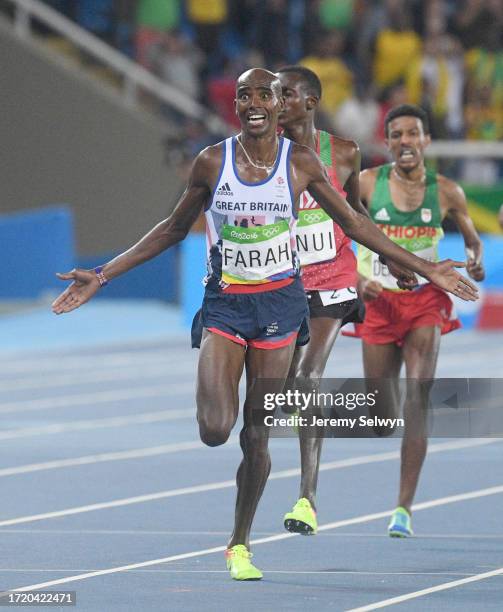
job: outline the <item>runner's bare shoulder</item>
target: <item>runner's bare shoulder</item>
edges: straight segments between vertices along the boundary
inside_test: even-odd
[[[358,155],[360,150],[358,145],[355,141],[343,138],[333,135],[334,141],[334,147],[337,157],[342,161],[343,161],[350,166],[353,167]]]
[[[438,188],[440,196],[455,201],[459,199],[464,199],[465,197],[464,191],[460,185],[454,181],[440,174],[436,175],[437,180]]]
[[[224,152],[225,142],[220,142],[218,143],[207,147],[200,152],[195,159],[192,168],[192,178],[199,182],[204,181],[211,185],[217,180],[222,164]]]
[[[362,200],[369,201],[375,186],[376,181],[379,169],[379,167],[372,167],[364,170],[360,172],[359,178],[360,188],[360,192]]]
[[[323,167],[319,158],[313,150],[307,146],[296,143],[292,143],[291,155],[290,159],[294,170],[299,173],[303,172],[308,175],[317,174]]]

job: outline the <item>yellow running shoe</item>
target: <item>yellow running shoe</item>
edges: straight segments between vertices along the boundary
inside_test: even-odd
[[[411,525],[411,516],[405,508],[401,507],[397,507],[393,513],[388,528],[388,533],[390,537],[406,538],[412,536],[413,532]]]
[[[225,551],[226,563],[231,576],[235,580],[260,580],[263,576],[262,572],[250,562],[252,555],[244,545],[238,544]]]
[[[311,504],[307,498],[300,498],[290,512],[284,515],[284,525],[286,530],[304,535],[315,535],[318,529],[316,513]]]

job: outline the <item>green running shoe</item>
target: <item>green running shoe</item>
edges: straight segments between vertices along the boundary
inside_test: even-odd
[[[300,498],[290,512],[284,515],[284,525],[286,530],[304,535],[316,535],[318,527],[316,513],[312,507],[308,499],[304,498]]]
[[[411,525],[411,517],[408,511],[402,507],[397,507],[393,513],[388,528],[388,533],[390,537],[406,538],[413,535],[413,531]]]
[[[236,580],[260,580],[263,576],[262,572],[250,562],[252,555],[244,545],[239,544],[225,551],[225,553],[227,568],[230,572],[232,578]]]

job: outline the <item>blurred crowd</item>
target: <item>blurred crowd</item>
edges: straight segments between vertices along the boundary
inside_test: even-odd
[[[45,0],[82,25],[135,59],[162,79],[215,111],[230,125],[237,125],[233,106],[235,77],[248,67],[261,66],[274,70],[285,64],[301,63],[317,73],[323,85],[320,124],[357,141],[366,155],[363,163],[372,163],[382,143],[383,117],[391,106],[406,102],[418,103],[429,113],[433,138],[489,140],[503,140],[503,0]],[[195,147],[204,136],[198,126],[188,125],[188,131],[195,134]]]

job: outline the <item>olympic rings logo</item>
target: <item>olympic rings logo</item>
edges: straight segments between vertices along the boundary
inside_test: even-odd
[[[318,212],[312,212],[314,213],[309,213],[302,215],[303,219],[304,219],[309,223],[315,223],[321,221],[323,218],[323,214]]]
[[[267,238],[270,238],[276,235],[280,232],[280,229],[277,227],[271,227],[273,228],[265,229],[262,231],[263,235]]]

